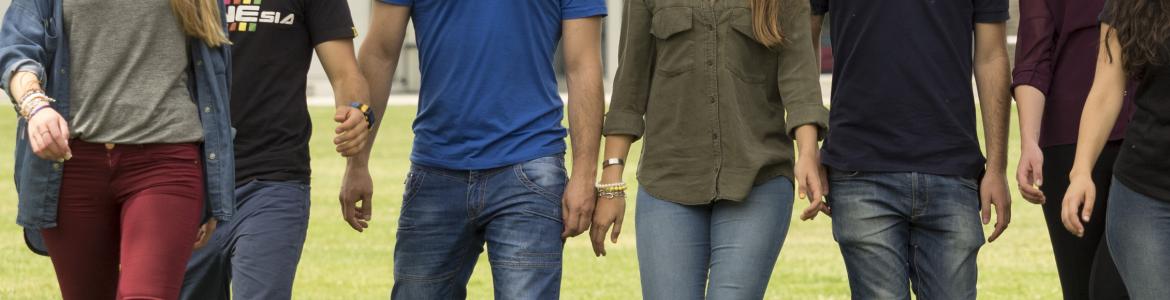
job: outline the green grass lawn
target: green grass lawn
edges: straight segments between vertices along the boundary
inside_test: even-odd
[[[293,294],[302,299],[387,299],[392,285],[392,259],[396,225],[412,139],[409,127],[415,112],[414,106],[390,107],[371,161],[371,171],[375,181],[375,212],[371,229],[364,233],[353,232],[340,218],[337,196],[344,162],[333,150],[331,108],[315,108],[311,110],[317,134],[312,141],[313,170],[311,223]],[[1059,284],[1041,211],[1015,194],[1014,218],[1011,227],[999,241],[985,246],[979,258],[980,273],[979,288],[980,299],[1055,299],[1060,297]],[[823,216],[808,222],[794,221],[770,282],[767,299],[849,299],[847,281],[842,260],[831,234],[830,219]],[[609,245],[609,257],[595,258],[585,237],[570,239],[564,252],[563,299],[639,299],[640,291],[634,241],[633,200],[628,205],[626,227],[618,245]],[[59,299],[51,262],[26,250],[19,227],[14,224],[17,202],[11,181],[0,184],[0,218],[6,225],[0,226],[0,299]],[[15,118],[8,115],[0,120],[0,154],[0,178],[11,179],[13,167],[11,158]],[[491,299],[492,285],[485,255],[481,255],[479,266],[468,287],[470,299]],[[1015,174],[1018,138],[1013,128],[1008,174]],[[634,149],[629,165],[636,166],[639,149]],[[630,166],[625,177],[632,182],[636,168]],[[797,213],[808,204],[799,202],[794,207]],[[1014,175],[1010,190],[1015,191]]]

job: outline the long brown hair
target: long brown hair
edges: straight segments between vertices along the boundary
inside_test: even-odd
[[[210,46],[215,47],[230,44],[230,40],[227,37],[222,26],[223,17],[219,9],[219,0],[170,0],[174,15],[178,18],[183,29],[187,35],[200,39]]]
[[[1167,63],[1167,43],[1170,43],[1170,0],[1110,0],[1108,5],[1105,9],[1106,15],[1111,17],[1108,23],[1112,28],[1106,35],[1116,34],[1121,47],[1120,54],[1124,61],[1124,68],[1131,78],[1141,78],[1144,74],[1147,67],[1153,65],[1161,65]],[[1107,42],[1105,46],[1108,54],[1113,58],[1113,52]]]
[[[769,47],[776,47],[783,43],[784,36],[778,24],[781,10],[779,0],[749,0],[752,13],[752,24],[754,33],[756,37],[760,42]]]

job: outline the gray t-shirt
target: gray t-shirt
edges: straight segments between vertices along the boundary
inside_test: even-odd
[[[72,114],[70,120],[71,136],[88,142],[125,144],[184,143],[202,141],[203,135],[197,108],[188,89],[188,61],[187,38],[171,8],[170,1],[161,0],[143,1],[119,0],[64,0],[64,25],[70,48],[70,56],[72,64],[70,105]]]

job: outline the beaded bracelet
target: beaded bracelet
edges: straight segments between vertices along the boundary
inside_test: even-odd
[[[49,104],[45,103],[35,108],[28,114],[27,113],[26,119],[30,119],[34,117],[38,112],[46,108],[50,108],[51,107]]]

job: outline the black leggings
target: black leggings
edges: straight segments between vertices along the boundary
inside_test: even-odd
[[[1042,206],[1046,220],[1063,292],[1064,299],[1129,299],[1128,295],[1105,241],[1105,218],[1114,162],[1121,145],[1121,141],[1114,141],[1106,144],[1092,173],[1092,178],[1096,186],[1096,204],[1090,220],[1084,227],[1084,238],[1078,238],[1066,230],[1061,220],[1061,208],[1064,196],[1069,184],[1068,175],[1075,159],[1076,145],[1051,146],[1042,149],[1044,156],[1043,174],[1044,184],[1040,189],[1045,193],[1047,202]]]

